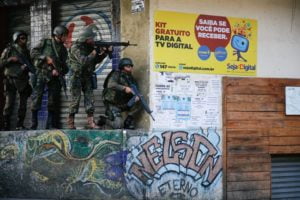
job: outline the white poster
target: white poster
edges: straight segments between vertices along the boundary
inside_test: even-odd
[[[145,7],[145,3],[144,0],[131,0],[132,3],[131,8],[131,12],[134,13],[140,12],[144,11]]]
[[[153,89],[153,114],[155,118],[155,122],[153,124],[153,129],[195,129],[209,127],[221,128],[221,101],[222,97],[221,92],[221,77],[215,76],[201,76],[198,74],[194,74],[163,72],[158,73],[152,73],[156,76],[155,79]]]
[[[285,93],[286,107],[286,115],[300,115],[300,87],[287,86],[285,89]]]

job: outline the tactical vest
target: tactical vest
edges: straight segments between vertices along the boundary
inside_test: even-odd
[[[47,56],[51,57],[54,61],[55,66],[63,75],[67,73],[68,69],[65,65],[65,61],[67,57],[67,51],[63,45],[64,44],[59,44],[55,42],[53,38],[47,38],[42,40],[38,47],[34,48],[34,50],[38,52],[35,56],[34,59],[34,65],[36,66],[37,70],[37,76],[41,78],[42,76],[45,80],[49,81],[53,78],[52,73],[52,68],[48,66],[48,65],[45,61],[45,57]]]
[[[29,78],[28,71],[20,69],[22,64],[19,62],[14,62],[16,63],[10,62],[5,67],[4,71],[4,75],[7,77],[15,78],[27,80]],[[21,47],[16,44],[11,44],[14,46],[10,46],[5,49],[6,52],[5,53],[4,58],[0,58],[3,59],[7,59],[14,56],[18,57],[18,54],[21,54],[29,60],[30,60],[29,50],[21,48]]]
[[[127,103],[133,96],[133,94],[126,94],[124,90],[122,91],[118,90],[114,88],[108,88],[108,82],[111,81],[115,81],[119,84],[130,87],[130,83],[136,84],[136,83],[131,75],[129,75],[123,72],[112,70],[108,75],[105,80],[103,87],[104,87],[102,94],[102,99],[103,97],[104,102],[111,103],[117,105],[122,105],[127,104]],[[112,80],[112,77],[115,76],[115,80]]]
[[[95,59],[91,59],[88,63],[87,61],[84,65],[79,60],[83,58],[77,58],[76,54],[79,50],[81,56],[83,57],[87,57],[93,50],[93,47],[90,47],[84,43],[79,43],[81,42],[76,41],[69,50],[69,52],[68,63],[71,68],[71,74],[73,74],[78,77],[81,76],[90,78],[89,77],[91,76],[95,69],[96,61]]]

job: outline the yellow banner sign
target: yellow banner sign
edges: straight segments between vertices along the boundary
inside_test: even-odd
[[[190,14],[165,11],[156,11],[154,23],[154,70],[158,71],[196,73],[211,74],[219,74],[251,76],[255,76],[257,69],[257,21],[255,20],[219,16]]]

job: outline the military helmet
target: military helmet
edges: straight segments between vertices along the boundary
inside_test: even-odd
[[[87,26],[85,27],[80,31],[78,41],[80,42],[84,42],[88,39],[93,38],[97,35],[93,32],[93,27],[91,26]]]
[[[26,32],[21,30],[22,31],[16,31],[13,35],[13,42],[16,43],[20,36],[23,35],[27,37],[27,33]]]
[[[125,65],[126,66],[127,65],[134,66],[132,60],[129,58],[122,58],[119,63],[119,67],[118,65],[119,69],[123,69]]]
[[[53,35],[59,36],[62,35],[67,35],[69,31],[68,30],[66,27],[62,26],[56,26],[53,31]]]

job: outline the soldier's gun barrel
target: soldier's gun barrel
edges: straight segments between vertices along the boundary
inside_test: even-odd
[[[95,41],[95,46],[102,46],[106,47],[113,46],[126,46],[124,47],[133,46],[137,46],[137,44],[132,44],[128,41],[129,42],[116,42],[100,41]]]
[[[137,44],[132,44],[128,41],[129,42],[116,42],[100,41],[95,41],[95,49],[98,53],[99,49],[99,47],[105,47],[107,48],[111,46],[115,47],[119,46],[123,46],[124,47],[123,49],[127,48],[129,46],[137,46]],[[108,52],[108,55],[111,60],[113,56],[112,57],[112,52]]]
[[[146,102],[146,101],[143,96],[138,90],[135,84],[130,84],[130,87],[133,91],[134,95],[129,101],[127,104],[128,107],[132,107],[135,103],[135,98],[138,97],[139,97],[139,98],[141,102],[142,106],[146,112],[150,115],[153,121],[155,121],[155,120],[152,114],[153,110],[152,112],[151,110]]]

